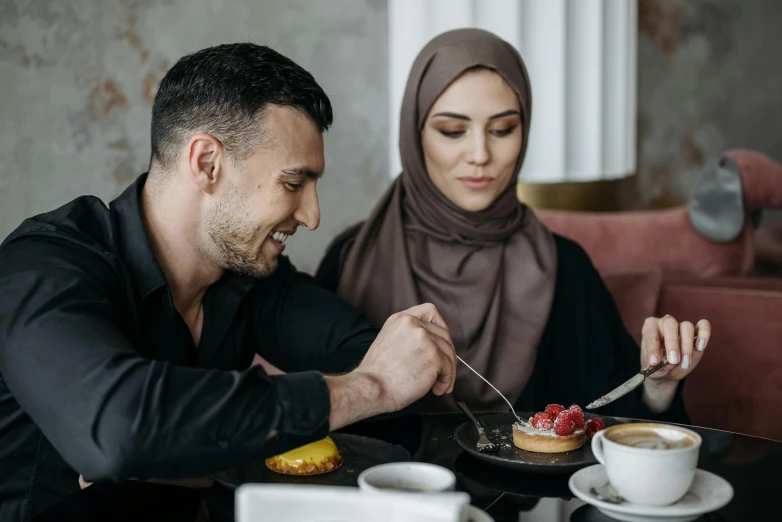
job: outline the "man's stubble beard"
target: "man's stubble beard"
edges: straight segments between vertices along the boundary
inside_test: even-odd
[[[206,222],[206,232],[212,247],[211,251],[222,268],[242,275],[246,275],[258,278],[265,278],[272,274],[277,267],[276,257],[269,263],[265,262],[262,251],[266,237],[261,243],[257,249],[251,246],[258,236],[258,230],[243,228],[240,216],[247,215],[243,199],[236,189],[230,189],[225,198],[208,212]]]

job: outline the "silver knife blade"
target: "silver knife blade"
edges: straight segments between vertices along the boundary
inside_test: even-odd
[[[595,409],[606,405],[622,397],[642,384],[646,378],[663,368],[667,365],[667,357],[663,357],[661,361],[655,365],[643,369],[624,383],[607,394],[587,405],[585,409]]]
[[[638,373],[632,377],[627,381],[610,392],[586,406],[586,409],[595,409],[606,405],[620,398],[635,389],[642,384],[645,379],[644,373]]]

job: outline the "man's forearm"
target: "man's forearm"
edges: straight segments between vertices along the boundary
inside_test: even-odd
[[[334,430],[384,412],[381,399],[383,392],[381,383],[378,379],[365,373],[355,371],[341,376],[325,376],[330,392],[331,407],[329,419],[330,432]]]

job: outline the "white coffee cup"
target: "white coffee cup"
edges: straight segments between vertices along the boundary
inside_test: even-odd
[[[379,492],[392,490],[425,493],[436,493],[454,490],[456,479],[454,473],[443,467],[432,464],[416,462],[398,462],[374,466],[362,472],[358,478],[359,489],[366,491]]]
[[[605,466],[609,481],[618,494],[630,502],[648,506],[661,506],[673,504],[682,498],[692,485],[698,460],[699,450],[702,443],[701,437],[693,431],[677,426],[653,423],[632,423],[614,426],[596,433],[592,440],[592,451],[598,461]]]

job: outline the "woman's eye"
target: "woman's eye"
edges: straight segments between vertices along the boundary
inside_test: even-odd
[[[505,129],[501,129],[493,130],[492,133],[496,136],[505,136],[511,134],[516,128],[516,126],[513,126]]]
[[[454,131],[442,130],[442,129],[438,131],[443,135],[450,138],[456,138],[464,134],[464,131]]]
[[[287,190],[294,191],[294,192],[299,190],[302,186],[302,185],[298,183],[286,182],[284,184]]]

